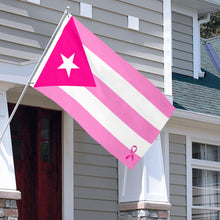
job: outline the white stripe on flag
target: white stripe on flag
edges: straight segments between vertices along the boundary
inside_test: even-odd
[[[168,120],[168,118],[159,110],[147,99],[134,87],[108,65],[91,51],[86,47],[84,45],[84,49],[91,68],[93,74],[95,75],[104,83],[110,88],[138,113],[143,117],[150,123],[160,131]]]
[[[141,157],[145,154],[147,150],[151,145],[151,144],[146,141],[135,132],[123,122],[109,109],[98,99],[85,88],[83,87],[78,87],[60,86],[60,88],[73,98],[81,105],[106,129],[114,136],[123,144],[130,150],[133,145],[137,146],[137,150],[136,154]]]

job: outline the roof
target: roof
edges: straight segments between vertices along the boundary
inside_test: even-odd
[[[173,86],[174,106],[177,108],[195,112],[197,112],[211,115],[220,116],[220,75],[217,71],[214,65],[208,55],[205,49],[203,43],[207,42],[211,43],[219,57],[220,55],[220,37],[210,39],[206,40],[202,40],[201,49],[201,60],[202,70],[207,73],[204,78],[195,79],[191,77],[173,73]]]

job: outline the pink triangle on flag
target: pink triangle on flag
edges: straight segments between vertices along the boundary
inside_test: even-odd
[[[39,77],[34,86],[34,87],[55,86],[90,86],[95,87],[95,82],[87,59],[78,33],[74,21],[72,17],[68,22],[63,31],[55,46],[46,63]]]

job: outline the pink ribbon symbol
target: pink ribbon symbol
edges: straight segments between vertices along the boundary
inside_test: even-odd
[[[128,160],[131,156],[132,162],[134,159],[134,155],[137,150],[137,145],[136,147],[135,145],[131,147],[131,150],[129,155],[127,157],[126,155],[126,160]]]

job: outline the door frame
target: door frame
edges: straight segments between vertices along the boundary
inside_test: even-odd
[[[25,105],[30,106],[30,101],[35,100],[35,105],[31,105],[33,107],[40,107],[55,110],[60,110],[62,113],[62,120],[61,124],[62,128],[61,140],[62,150],[62,175],[61,173],[62,179],[62,220],[67,220],[72,219],[74,220],[74,121],[72,117],[57,106],[53,104],[51,107],[51,102],[46,97],[38,96],[34,96],[30,95],[32,96],[27,96],[23,98],[22,104]],[[11,101],[10,95],[11,94],[9,94],[7,102],[10,103],[14,103],[14,99],[18,98],[13,93],[13,98]],[[42,98],[43,100],[45,99],[46,100],[42,102]]]
[[[74,219],[74,184],[73,180],[74,174],[74,136],[73,132],[74,128],[74,124],[73,119],[56,104],[45,96],[41,94],[32,88],[28,88],[25,95],[22,100],[22,104],[30,106],[39,107],[55,110],[59,110],[62,111],[62,220]],[[23,65],[12,63],[7,63],[7,64],[0,62],[3,72],[10,73],[5,75],[5,80],[2,84],[2,88],[5,92],[7,89],[7,95],[8,96],[4,95],[5,99],[5,103],[16,103],[21,93],[20,88],[16,85],[24,86],[28,79],[36,64],[36,62],[27,62]],[[15,174],[11,181],[10,185],[12,189],[16,189],[15,178]],[[18,199],[20,195],[18,192]],[[8,118],[7,114],[5,118]],[[14,82],[12,83],[7,82]]]
[[[66,112],[62,111],[62,218],[63,220],[67,220],[71,219],[74,220],[74,121],[72,117],[68,114]]]
[[[61,111],[61,124],[60,122],[61,128],[60,127],[61,134],[60,132],[61,141],[60,146],[62,146],[61,152],[61,177],[60,175],[61,181],[61,197],[62,195],[61,202],[62,200],[61,208],[61,212],[62,220],[65,220],[74,219],[74,183],[73,179],[74,175],[74,167],[73,169],[74,161],[74,127],[74,122],[73,118],[63,111]],[[45,111],[52,110],[60,110],[62,109],[56,108],[52,108],[47,105],[41,106],[32,106],[25,104],[27,103],[22,103],[22,105],[27,107],[28,108],[41,108],[47,110]],[[14,104],[16,103],[10,102],[8,100],[8,104]],[[13,109],[13,106],[10,107]]]

